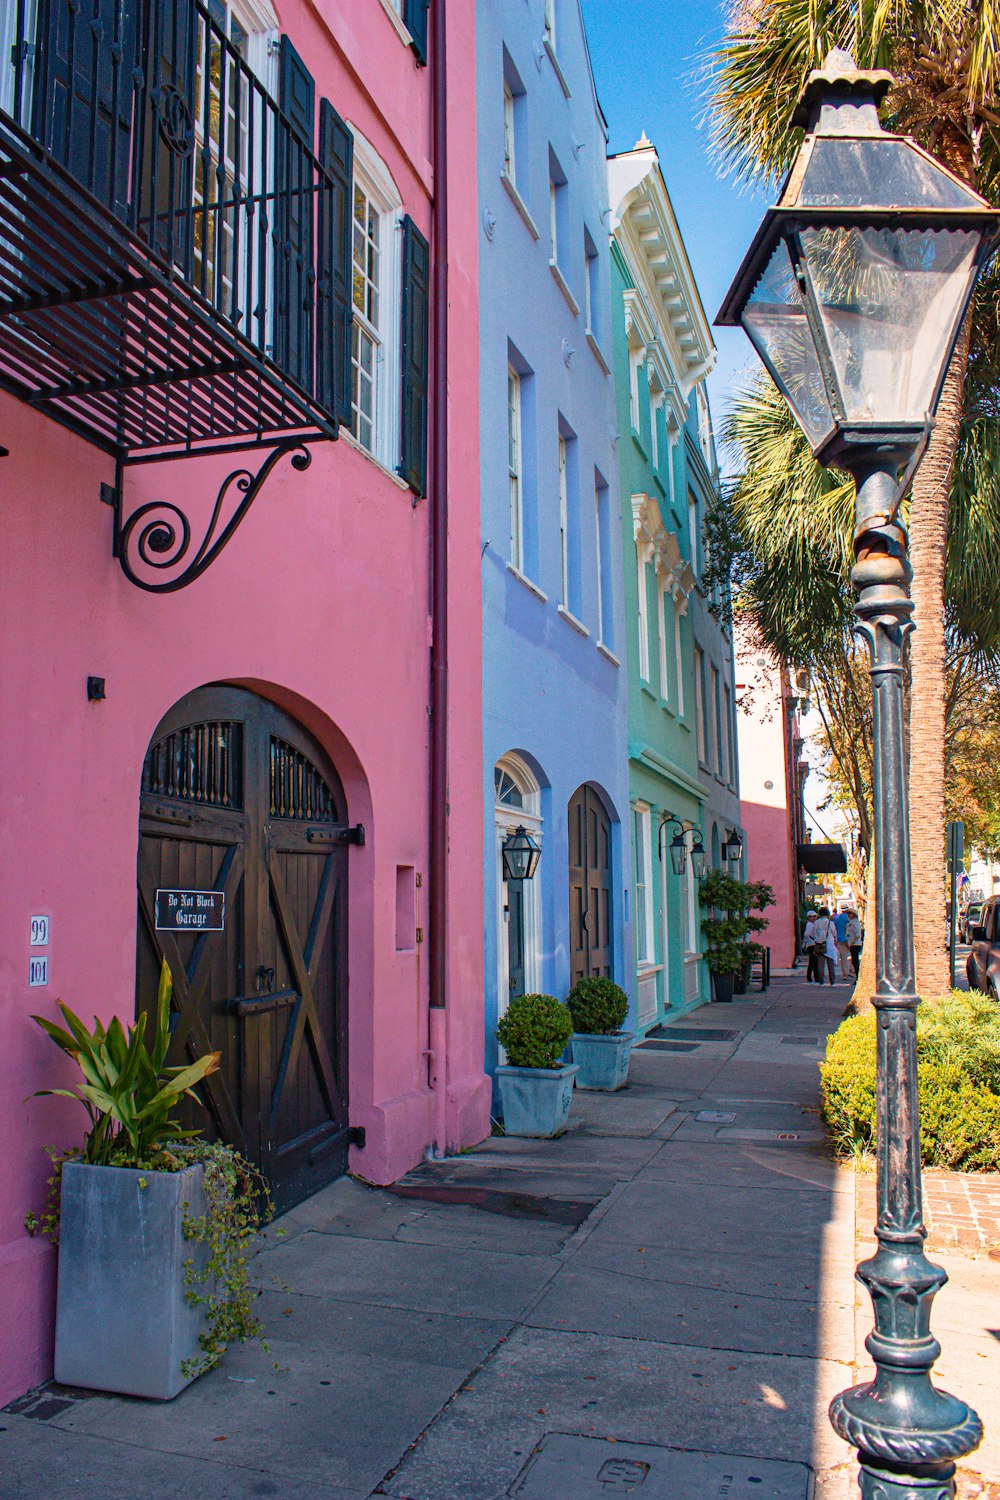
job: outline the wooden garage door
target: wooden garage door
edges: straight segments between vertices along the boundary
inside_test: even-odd
[[[219,1049],[222,1069],[203,1088],[209,1115],[190,1104],[188,1120],[238,1147],[265,1172],[280,1208],[300,1200],[345,1170],[347,1150],[347,891],[346,802],[336,773],[317,743],[297,723],[269,702],[241,689],[211,686],[186,697],[157,727],[143,770],[138,867],[137,1011],[155,1005],[156,978],[163,955],[173,970],[175,1013],[171,1062]],[[222,892],[226,899],[223,931],[171,931],[156,926],[156,890]]]

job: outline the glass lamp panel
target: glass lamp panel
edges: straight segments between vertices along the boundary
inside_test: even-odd
[[[980,235],[976,230],[952,230],[813,227],[800,230],[801,242],[821,311],[847,420],[882,422],[922,422],[928,416],[955,326],[969,292]]]
[[[929,159],[893,137],[850,138],[817,136],[795,203],[801,206],[916,208],[931,210],[968,210],[982,207],[982,200]]]
[[[812,446],[816,447],[834,426],[834,420],[800,292],[784,241],[780,241],[742,313],[742,325]]]

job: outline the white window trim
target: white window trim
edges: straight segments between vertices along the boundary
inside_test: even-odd
[[[509,83],[504,78],[503,87],[503,172],[512,186],[516,186],[517,176],[515,117],[514,95]]]
[[[597,590],[596,597],[597,639],[599,647],[605,643],[604,595],[604,569],[606,565],[603,555],[601,532],[601,494],[600,489],[595,482],[594,491],[596,582]]]
[[[512,364],[507,365],[507,436],[508,458],[508,492],[510,563],[517,572],[523,575],[524,546],[524,495],[523,436],[521,390],[521,376]],[[514,451],[514,464],[510,463],[512,446]]]
[[[702,649],[696,646],[693,653],[695,702],[695,726],[697,741],[697,753],[699,762],[705,765],[709,765],[707,727],[705,709],[705,684],[703,678],[704,655]]]
[[[666,609],[669,596],[663,576],[658,571],[657,578],[657,627],[660,698],[666,702],[669,697],[669,677],[668,654],[666,631]]]
[[[402,18],[401,9],[401,0],[379,0],[382,6],[403,44],[410,47],[414,41]]]
[[[550,266],[559,264],[558,230],[557,195],[559,185],[552,176],[550,166],[549,185],[549,217],[550,239]]]
[[[648,603],[647,574],[648,548],[636,541],[636,568],[638,592],[639,665],[640,681],[648,684],[650,679]]]
[[[402,266],[402,200],[386,164],[353,122],[351,128],[354,139],[354,180],[363,188],[380,217],[380,265],[378,349],[374,401],[374,441],[371,451],[359,442],[360,449],[385,468],[395,469],[399,461],[400,439],[400,333]],[[353,182],[350,210],[353,224]],[[360,326],[368,326],[362,314]]]
[[[645,357],[644,347],[629,347],[628,353],[629,365],[629,384],[630,418],[632,428],[636,435],[641,436],[639,398],[639,372]]]
[[[679,717],[683,718],[685,711],[682,625],[683,607],[680,600],[675,596],[673,601],[674,617],[674,637],[676,668],[676,709]]]
[[[645,932],[645,951],[639,951],[637,926],[637,966],[643,968],[655,964],[654,917],[654,906],[652,882],[651,817],[649,804],[635,803],[633,807],[634,825],[642,831],[642,889],[641,893]],[[635,892],[634,905],[638,909],[640,894],[638,887]]]
[[[565,437],[559,432],[557,443],[558,454],[559,527],[560,533],[561,602],[564,609],[569,610],[570,606],[569,587],[569,520],[567,458],[567,446]]]
[[[512,755],[504,755],[494,767],[505,771],[524,793],[526,806],[520,809],[495,803],[496,904],[497,942],[498,1018],[506,1012],[510,1000],[509,978],[508,935],[504,914],[506,883],[503,876],[502,842],[521,825],[542,845],[543,839],[543,821],[540,809],[540,790],[537,781],[520,759]],[[541,987],[541,882],[537,877],[522,883],[525,961],[525,993],[537,992]]]

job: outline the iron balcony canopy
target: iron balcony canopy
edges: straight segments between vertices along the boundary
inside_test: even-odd
[[[227,28],[224,9],[185,0],[6,0],[14,41],[0,58],[0,386],[125,463],[271,442],[335,437],[345,411],[345,328],[350,317],[350,264],[340,247],[349,242],[350,134],[324,100],[318,157],[313,154],[313,87],[295,89],[295,51],[281,38],[282,109],[244,59],[246,37]]]
[[[767,211],[720,310],[717,326],[743,326],[821,463],[827,464],[886,435],[910,451],[919,451],[926,439],[976,273],[1000,223],[998,211],[908,137],[883,130],[877,108],[893,79],[889,73],[860,71],[848,54],[835,50],[810,78],[791,122],[807,132],[775,207]]]

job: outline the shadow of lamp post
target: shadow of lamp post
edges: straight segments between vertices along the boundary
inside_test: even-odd
[[[855,568],[857,630],[869,646],[874,707],[874,811],[876,831],[878,1250],[856,1273],[872,1297],[875,1326],[867,1341],[876,1377],[834,1398],[829,1415],[836,1430],[859,1451],[863,1500],[952,1500],[956,1462],[982,1441],[981,1419],[964,1402],[934,1387],[929,1374],[941,1348],[930,1332],[930,1304],[947,1277],[924,1254],[916,1052],[916,1020],[907,780],[904,745],[903,667],[906,638],[912,629],[908,540],[898,509],[928,442],[949,361],[983,260],[996,241],[1000,214],[911,140],[882,130],[877,107],[893,80],[889,73],[860,71],[848,54],[835,50],[809,79],[791,122],[807,131],[776,206],[768,210],[721,309],[717,324],[743,327],[807,437],[817,462],[849,471],[856,483]]]

